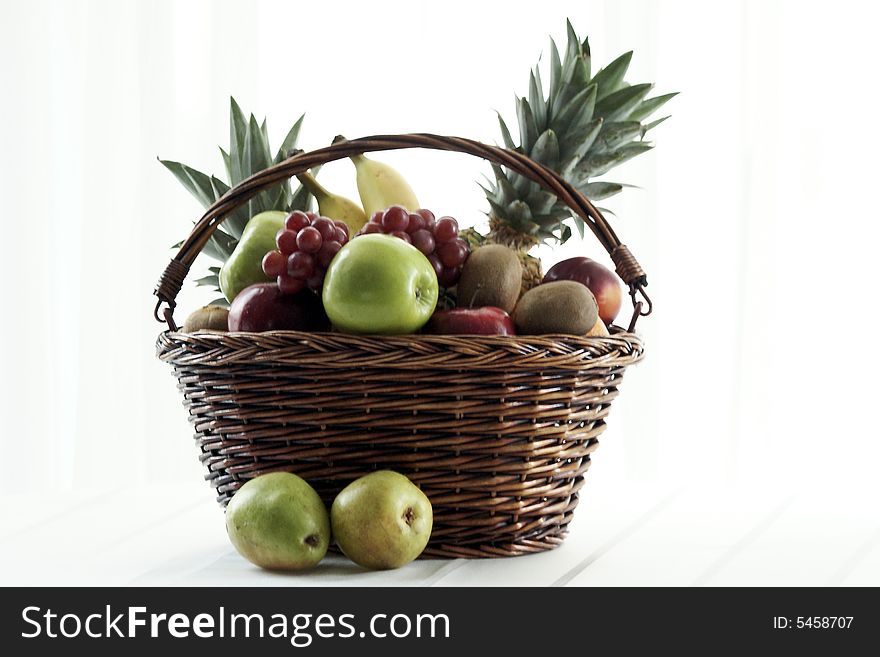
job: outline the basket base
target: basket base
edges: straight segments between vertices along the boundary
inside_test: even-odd
[[[556,535],[513,543],[495,545],[491,544],[471,546],[441,545],[429,545],[417,559],[422,560],[465,559],[509,558],[549,551],[561,546],[568,534],[567,530]],[[328,551],[335,554],[342,554],[341,550],[335,545],[331,545]]]
[[[504,544],[492,544],[472,546],[438,545],[429,545],[418,559],[455,559],[459,558],[468,559],[499,558],[516,557],[553,550],[561,545],[567,535],[567,530],[557,534],[543,537],[539,539],[532,539]]]

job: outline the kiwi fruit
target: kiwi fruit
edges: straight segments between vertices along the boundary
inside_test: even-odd
[[[189,333],[201,330],[228,331],[228,309],[224,307],[215,305],[209,305],[201,308],[190,314],[186,319],[183,326],[183,331]]]
[[[462,270],[457,289],[457,305],[461,308],[492,306],[500,308],[509,313],[516,305],[521,292],[523,272],[519,257],[515,251],[503,245],[490,244],[478,247],[469,256]]]
[[[584,335],[593,328],[598,318],[598,305],[591,291],[579,282],[565,280],[541,284],[526,292],[521,298],[516,306],[513,316],[513,320],[518,333],[535,335],[556,333],[578,335]]]

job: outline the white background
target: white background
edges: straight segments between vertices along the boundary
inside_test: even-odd
[[[655,81],[657,93],[682,92],[660,112],[674,115],[653,134],[659,147],[612,172],[608,178],[641,186],[604,203],[615,211],[614,226],[647,270],[657,312],[638,325],[647,342],[647,359],[629,373],[590,475],[589,491],[612,513],[611,490],[652,494],[683,486],[696,505],[704,490],[751,491],[756,511],[782,495],[795,494],[804,516],[779,538],[782,553],[796,553],[805,527],[830,525],[863,537],[840,545],[841,554],[876,551],[880,521],[873,506],[878,448],[876,420],[877,153],[876,25],[880,14],[871,3],[629,1],[619,2],[173,2],[4,0],[0,6],[2,257],[0,420],[1,489],[17,519],[88,490],[147,491],[199,483],[201,469],[170,370],[154,358],[153,284],[201,208],[156,160],[157,155],[223,175],[217,145],[228,146],[228,97],[268,121],[274,146],[301,112],[307,115],[299,146],[320,148],[340,132],[350,137],[419,130],[497,141],[496,108],[514,125],[513,94],[527,91],[528,70],[547,49],[549,34],[564,43],[566,17],[591,40],[594,68],[634,49],[629,82]],[[486,207],[476,181],[488,168],[470,157],[403,151],[382,157],[407,173],[423,204],[469,225],[480,222]],[[324,184],[356,197],[350,162],[325,167]],[[589,238],[542,254],[546,265],[574,254],[605,257]],[[694,524],[728,522],[711,504],[691,512]],[[189,287],[181,297],[181,315],[209,298]],[[647,563],[651,555],[634,549],[628,564]],[[214,504],[204,483],[202,505]],[[74,542],[87,531],[74,525]]]

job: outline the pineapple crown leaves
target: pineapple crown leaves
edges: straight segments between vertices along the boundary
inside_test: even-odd
[[[159,160],[205,208],[209,207],[232,187],[254,174],[285,159],[296,147],[304,115],[299,118],[289,130],[278,151],[273,155],[270,149],[266,120],[259,124],[252,113],[248,119],[235,99],[230,98],[230,145],[228,150],[220,148],[228,183],[179,162],[164,160]],[[297,209],[307,211],[311,209],[312,195],[301,185],[294,191],[288,180],[278,185],[260,193],[230,214],[204,247],[204,254],[223,263],[227,260],[236,246],[249,219],[258,213],[269,210],[293,211]],[[196,281],[197,285],[219,287],[219,268],[211,267],[208,275]]]
[[[653,147],[652,143],[645,141],[645,134],[669,117],[664,117],[648,123],[642,122],[677,94],[673,93],[648,98],[653,84],[630,84],[624,81],[633,53],[624,53],[591,77],[591,56],[588,38],[581,41],[567,20],[567,44],[562,57],[555,41],[550,41],[549,61],[550,83],[545,93],[539,66],[530,71],[527,97],[516,97],[516,112],[520,144],[516,144],[503,117],[498,115],[503,146],[523,153],[557,172],[593,201],[599,201],[619,193],[627,184],[591,180]],[[572,216],[570,209],[535,183],[514,172],[494,165],[494,181],[483,187],[495,219],[515,230],[538,240],[565,242],[571,235],[571,230],[564,222]],[[575,216],[575,225],[580,235],[584,234],[583,220]]]

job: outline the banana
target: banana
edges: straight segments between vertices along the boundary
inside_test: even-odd
[[[369,159],[362,155],[350,156],[355,165],[357,173],[357,186],[363,207],[368,218],[376,211],[382,211],[393,205],[400,205],[412,212],[421,207],[412,189],[400,173],[389,165]]]
[[[363,209],[355,202],[347,198],[330,192],[319,183],[311,173],[305,172],[296,176],[304,186],[314,195],[317,200],[320,214],[331,219],[343,221],[347,225],[352,236],[369,220]]]

